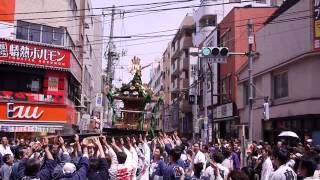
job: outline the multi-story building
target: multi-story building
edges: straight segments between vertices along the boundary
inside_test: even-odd
[[[253,68],[254,96],[255,100],[253,106],[253,125],[252,127],[254,140],[264,139],[269,142],[273,142],[277,137],[281,131],[288,130],[295,131],[303,141],[304,138],[312,138],[315,144],[319,143],[319,136],[320,127],[318,122],[320,115],[320,89],[318,77],[320,76],[318,68],[320,67],[319,58],[319,42],[320,34],[315,22],[319,20],[319,14],[312,15],[318,11],[319,6],[311,0],[304,1],[294,0],[289,1],[285,1],[281,7],[270,16],[261,29],[255,34],[256,52],[260,54],[253,59]],[[238,105],[240,118],[241,123],[248,123],[248,80],[247,63],[239,69],[237,105]],[[269,98],[270,108],[270,120],[264,120],[263,111],[264,96]]]
[[[169,131],[173,131],[176,127],[177,129],[177,125],[175,122],[171,121],[171,110],[170,106],[171,102],[171,88],[170,90],[171,84],[171,42],[170,42],[167,47],[162,56],[163,70],[163,82],[162,80],[163,86],[163,99],[164,97],[163,111],[164,115],[163,116],[163,130],[168,132]]]
[[[163,92],[163,61],[158,61],[156,64],[156,66],[152,67],[150,74],[150,78],[149,87],[152,88],[155,97],[162,97],[164,93]],[[156,125],[157,129],[163,129],[163,119],[164,111],[162,103],[155,114],[156,121]]]
[[[218,130],[217,135],[222,138],[238,137],[238,126],[240,123],[240,119],[238,113],[236,103],[237,95],[237,77],[236,73],[243,64],[247,62],[247,56],[231,55],[227,58],[227,64],[220,64],[219,69],[219,78],[220,82],[219,91],[221,95],[218,103],[214,117],[214,121]],[[223,19],[219,25],[220,36],[219,46],[228,47],[230,52],[247,52],[248,46],[247,23],[246,19],[252,18],[254,25],[254,33],[258,32],[267,18],[271,16],[276,9],[271,7],[237,7],[232,9],[228,15]],[[260,18],[253,18],[258,17]]]
[[[1,124],[2,131],[13,132],[54,132],[58,130],[62,132],[70,132],[77,129],[81,114],[91,114],[92,110],[90,103],[94,99],[93,92],[94,78],[102,79],[100,75],[96,76],[96,72],[101,73],[96,70],[90,72],[90,62],[91,66],[95,67],[101,56],[98,51],[101,47],[92,46],[93,39],[88,38],[101,35],[96,33],[102,33],[98,26],[94,32],[94,25],[102,22],[95,21],[91,15],[92,12],[90,2],[85,0],[75,0],[67,1],[59,0],[54,3],[44,0],[40,1],[32,0],[28,1],[18,0],[1,2],[2,10],[7,12],[0,12],[7,15],[2,15],[0,19],[2,25],[1,32],[1,69],[2,78],[12,77],[7,80],[1,80]],[[39,12],[37,13],[25,13],[27,8],[29,12]],[[79,11],[79,9],[87,9],[84,11]],[[92,58],[94,53],[97,58]],[[13,119],[16,124],[11,124]]]
[[[235,7],[263,7],[278,6],[283,1],[277,0],[251,1],[231,0],[219,0],[215,1],[203,0],[201,2],[202,6],[197,9],[193,15],[195,24],[195,32],[193,41],[196,48],[200,49],[205,46],[221,46],[221,43],[218,43],[219,39],[218,35],[219,30],[217,29],[218,25],[225,17]],[[205,137],[209,137],[209,142],[211,139],[211,132],[213,127],[209,127],[212,122],[212,118],[217,111],[222,111],[220,106],[217,110],[216,107],[220,96],[217,96],[219,88],[218,89],[219,81],[219,65],[215,63],[211,64],[211,72],[206,62],[204,64],[201,60],[202,64],[198,65],[202,74],[198,75],[204,78],[200,79],[202,83],[201,83],[198,94],[201,94],[202,98],[200,98],[199,111],[196,118],[194,118],[195,124],[200,127],[202,127],[202,131],[208,131],[210,132],[202,133]],[[208,127],[204,124],[205,114],[207,114],[209,118]],[[215,131],[220,127],[215,127]],[[211,90],[211,86],[213,88],[213,93]],[[211,81],[211,77],[213,80],[211,85]],[[216,109],[213,113],[212,109]],[[211,92],[214,94],[212,96]]]
[[[189,94],[189,48],[193,46],[192,40],[193,28],[193,19],[191,15],[187,15],[183,20],[180,26],[171,43],[171,89],[171,103],[173,114],[172,120],[178,122],[179,127],[178,128],[180,133],[185,135],[192,134],[192,110],[188,100]]]

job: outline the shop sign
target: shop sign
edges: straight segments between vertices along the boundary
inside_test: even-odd
[[[54,48],[45,46],[31,44],[4,39],[0,39],[0,61],[11,62],[33,65],[38,65],[47,67],[64,68],[70,68],[70,51],[65,49]]]
[[[229,104],[225,104],[217,107],[216,110],[216,117],[214,118],[222,118],[229,117],[233,116],[233,103],[227,103]]]
[[[7,118],[10,119],[39,119],[44,112],[43,110],[39,110],[39,107],[37,106],[33,106],[35,107],[21,105],[15,106],[15,104],[13,103],[7,103]]]
[[[0,103],[0,122],[3,121],[15,121],[20,122],[24,121],[29,122],[40,122],[61,123],[74,123],[78,120],[76,120],[77,116],[74,116],[74,108],[70,107],[66,105],[41,104],[39,104],[17,103],[8,102],[10,103]]]
[[[102,93],[97,93],[96,96],[96,107],[101,107],[102,105]]]

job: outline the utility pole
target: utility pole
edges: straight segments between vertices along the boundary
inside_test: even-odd
[[[253,98],[253,79],[252,70],[253,52],[253,45],[254,41],[253,32],[253,22],[251,18],[249,19],[248,20],[247,28],[248,30],[248,55],[247,53],[249,66],[248,68],[249,82],[249,112],[248,116],[249,120],[249,142],[251,143],[253,140],[253,121],[252,116]]]
[[[115,52],[114,51],[113,37],[114,25],[115,7],[115,5],[113,5],[111,16],[110,34],[108,45],[108,50],[107,57],[108,57],[106,73],[107,78],[106,82],[109,87],[110,88],[112,84],[113,77],[113,73],[114,73],[112,69]]]
[[[206,65],[204,62],[203,66],[204,65],[204,81],[205,82],[204,85],[203,95],[204,107],[205,107],[204,112],[204,139],[201,140],[204,141],[205,144],[207,144],[208,136],[208,111],[207,94],[207,74],[208,76],[207,71]]]
[[[216,134],[214,126],[215,126],[215,124],[213,118],[213,114],[214,110],[213,101],[214,94],[213,93],[213,73],[212,68],[210,63],[208,63],[208,65],[210,72],[211,93],[211,110],[212,120],[211,124],[212,124],[213,137],[212,142],[216,143],[215,142]]]

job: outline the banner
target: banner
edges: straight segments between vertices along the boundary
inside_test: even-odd
[[[7,63],[14,63],[28,65],[33,65],[37,66],[46,67],[62,68],[69,69],[70,67],[70,60],[71,52],[65,49],[55,48],[47,46],[36,45],[12,40],[4,39],[0,39],[0,62]]]

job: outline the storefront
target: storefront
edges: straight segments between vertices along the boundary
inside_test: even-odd
[[[216,131],[216,136],[219,138],[227,139],[234,138],[238,138],[238,129],[237,124],[239,124],[239,116],[237,115],[236,108],[234,103],[228,103],[216,107],[214,113],[213,112],[214,124],[214,131]]]
[[[0,132],[5,133],[23,134],[28,133],[73,133],[79,114],[76,107],[79,106],[80,93],[81,69],[80,64],[73,54],[69,49],[48,45],[17,40],[0,39]]]
[[[269,142],[273,142],[277,141],[277,136],[283,131],[294,131],[299,136],[302,141],[306,138],[312,138],[315,144],[320,144],[320,114],[315,114],[313,115],[302,115],[286,117],[276,118],[271,119],[263,122],[264,136],[264,140]]]

